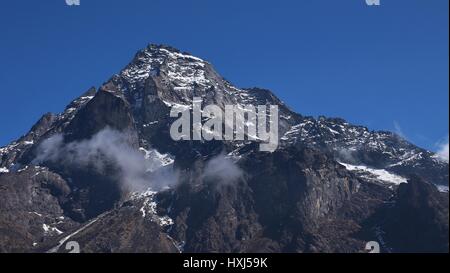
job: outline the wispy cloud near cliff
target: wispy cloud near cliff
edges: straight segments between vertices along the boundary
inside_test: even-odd
[[[46,162],[57,162],[69,166],[94,167],[97,172],[104,173],[107,164],[114,164],[119,172],[121,178],[121,182],[130,189],[137,190],[147,187],[151,187],[155,190],[176,184],[178,181],[176,173],[172,171],[160,170],[164,168],[155,168],[155,166],[160,167],[164,165],[158,163],[158,158],[144,158],[144,155],[129,144],[129,136],[125,133],[112,130],[107,128],[94,135],[91,139],[67,143],[64,143],[63,136],[59,134],[53,136],[44,141],[38,148],[38,153],[32,164],[40,164]]]

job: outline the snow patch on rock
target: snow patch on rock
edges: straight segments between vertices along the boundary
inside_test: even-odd
[[[354,172],[358,173],[365,178],[378,180],[383,182],[390,183],[398,185],[402,183],[407,183],[407,179],[403,177],[389,172],[383,169],[376,169],[372,168],[362,165],[353,165],[345,163],[339,162],[342,165],[348,170]]]

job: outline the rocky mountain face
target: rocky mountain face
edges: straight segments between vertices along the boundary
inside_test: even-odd
[[[62,114],[45,114],[26,135],[0,150],[0,252],[64,252],[68,241],[78,241],[81,252],[364,252],[366,241],[378,241],[385,252],[448,252],[448,165],[431,152],[421,149],[392,133],[371,131],[365,127],[353,125],[341,119],[303,116],[292,111],[270,91],[256,88],[248,89],[237,88],[220,76],[208,62],[168,46],[150,45],[136,54],[132,62],[98,89],[92,88],[68,105]],[[233,141],[174,141],[170,136],[170,126],[176,118],[170,117],[171,107],[179,107],[192,110],[193,97],[202,97],[204,105],[279,105],[279,148],[273,152],[260,152],[258,142],[249,140]]]
[[[432,185],[424,181],[419,177],[414,177],[406,184],[401,184],[398,190],[396,202],[392,204],[392,209],[386,210],[385,219],[380,224],[379,230],[384,230],[387,239],[395,250],[405,252],[431,252],[433,251],[448,252],[449,235],[448,232],[449,214],[448,209],[448,194],[439,194],[436,188]],[[383,210],[378,214],[384,214]],[[403,227],[411,227],[406,229]],[[392,234],[396,234],[395,238]]]

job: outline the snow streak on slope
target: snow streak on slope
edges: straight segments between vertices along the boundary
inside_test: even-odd
[[[46,252],[48,253],[57,253],[62,245],[68,241],[71,238],[84,230],[93,224],[98,220],[106,215],[109,212],[105,213],[92,220],[85,225],[78,229],[74,232],[67,236],[61,239],[58,243],[59,244]]]
[[[437,185],[437,187],[440,192],[444,192],[448,193],[449,191],[449,187],[444,185]]]
[[[383,182],[390,183],[398,185],[402,183],[407,183],[407,179],[398,175],[389,172],[383,169],[376,169],[372,168],[362,165],[353,165],[345,163],[339,162],[342,165],[348,170],[351,171],[358,173],[362,176],[369,179],[375,179]]]
[[[142,206],[140,209],[143,218],[150,217],[149,219],[162,227],[167,227],[173,225],[173,221],[168,215],[160,216],[157,213],[157,203],[153,200],[157,192],[150,189],[145,191],[140,193],[134,193],[131,198],[131,200],[142,201]]]

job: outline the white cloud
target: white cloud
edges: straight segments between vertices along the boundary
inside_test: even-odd
[[[394,121],[394,130],[397,135],[401,138],[403,139],[407,139],[405,134],[404,134],[402,129],[400,125],[397,121]]]
[[[204,169],[203,178],[210,179],[214,180],[218,182],[228,184],[234,182],[238,180],[243,176],[243,172],[231,159],[227,158],[223,153],[213,158],[208,161]]]
[[[117,168],[122,182],[131,190],[141,190],[150,187],[154,190],[158,190],[178,183],[178,174],[175,170],[163,168],[150,172],[155,166],[159,166],[158,158],[144,158],[144,155],[129,144],[129,135],[125,132],[120,132],[106,128],[87,140],[65,143],[62,135],[58,134],[46,139],[38,148],[38,156],[34,159],[33,164],[39,164],[47,161],[54,162],[70,166],[80,166],[84,167],[89,166],[95,167],[96,171],[103,174],[106,172],[105,167],[110,163],[114,163]]]
[[[439,149],[437,153],[438,158],[446,162],[449,162],[449,141],[447,136],[447,139],[445,143],[443,143],[439,144]]]

